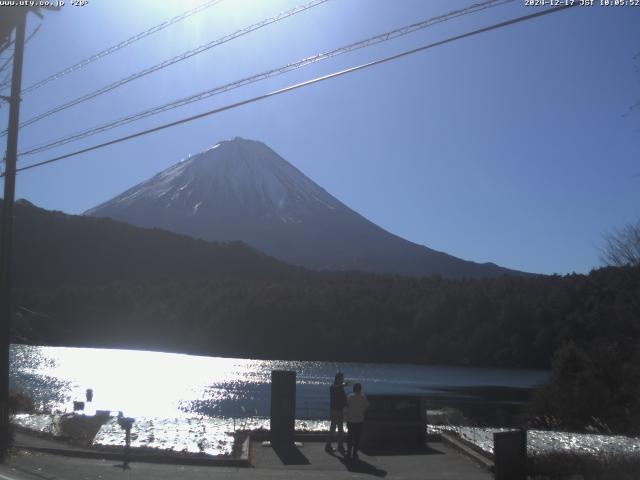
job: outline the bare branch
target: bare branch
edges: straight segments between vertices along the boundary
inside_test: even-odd
[[[629,224],[609,234],[605,235],[605,242],[601,252],[601,259],[604,264],[614,266],[640,266],[640,221],[634,224]]]

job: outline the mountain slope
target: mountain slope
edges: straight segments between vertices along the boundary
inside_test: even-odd
[[[490,263],[480,264],[460,259],[405,240],[384,230],[344,205],[261,142],[236,138],[218,144],[206,151],[186,159],[85,213],[90,216],[109,217],[143,227],[156,227],[212,241],[226,241],[241,240],[268,254],[291,263],[319,270],[356,270],[414,275],[440,275],[453,278],[467,277],[474,278],[522,273],[502,268]]]
[[[242,243],[216,244],[161,230],[141,229],[125,223],[111,220],[70,215],[38,208],[25,201],[18,201],[15,206],[14,243],[14,283],[17,288],[50,287],[64,284],[97,285],[120,281],[153,281],[165,279],[182,280],[227,278],[254,279],[282,279],[296,275],[299,270],[265,255]]]

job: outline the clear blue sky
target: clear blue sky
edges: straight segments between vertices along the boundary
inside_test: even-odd
[[[418,243],[464,258],[527,271],[549,273],[587,272],[598,265],[603,234],[640,216],[640,126],[640,112],[624,115],[640,98],[640,33],[640,7],[579,7],[433,49],[410,57],[55,164],[18,174],[17,195],[45,208],[80,214],[185,157],[235,135],[263,141],[344,203],[387,230]],[[474,1],[332,0],[323,5],[233,41],[21,130],[20,149],[397,27],[467,6]],[[303,2],[299,0],[245,1],[228,0],[24,97],[22,120],[94,89]],[[26,46],[23,82],[25,86],[193,6],[199,2],[136,0],[91,1],[84,7],[65,6],[60,13],[47,13],[38,33]],[[378,46],[355,52],[23,160],[26,164],[209,109],[536,10],[519,1],[451,21]],[[27,31],[42,21],[32,15]],[[5,105],[0,111],[4,128],[8,110]]]

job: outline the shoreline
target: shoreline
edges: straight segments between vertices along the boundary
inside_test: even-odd
[[[599,435],[552,431],[528,430],[527,435],[528,466],[538,474],[555,473],[559,471],[576,472],[598,471],[617,472],[620,478],[632,478],[625,475],[640,468],[640,438],[615,435]],[[234,432],[232,453],[228,455],[212,455],[158,448],[132,447],[129,456],[131,461],[196,465],[247,467],[251,465],[249,442],[269,438],[269,429],[253,424],[247,429]],[[122,461],[124,457],[123,434],[118,445],[101,445],[81,446],[70,439],[47,432],[39,432],[13,423],[16,436],[15,448],[31,450],[62,455],[95,458],[105,458]],[[427,429],[427,443],[445,441],[451,436],[477,452],[491,462],[492,456],[492,433],[506,429],[428,424]],[[326,427],[313,431],[296,428],[296,438],[308,442],[323,441],[327,432]],[[41,416],[47,414],[22,414],[22,418],[33,416]],[[74,415],[79,418],[84,415]]]
[[[349,357],[343,357],[326,359],[320,358],[306,358],[302,356],[281,356],[270,355],[256,356],[241,356],[242,352],[235,354],[195,350],[169,349],[150,350],[149,346],[123,343],[119,344],[105,344],[97,342],[93,344],[85,342],[73,343],[52,343],[41,345],[17,339],[11,339],[10,345],[33,347],[40,347],[86,349],[110,350],[114,351],[123,350],[150,353],[154,353],[216,359],[279,362],[333,363],[345,365],[354,364],[359,364],[381,366],[398,366],[403,365],[421,367],[429,367],[441,369],[463,369],[519,371],[525,371],[538,372],[546,374],[550,373],[551,369],[549,365],[541,366],[504,365],[498,364],[471,364],[467,362],[453,363],[432,363],[404,361],[394,361],[388,358],[380,360],[370,359],[361,359]]]

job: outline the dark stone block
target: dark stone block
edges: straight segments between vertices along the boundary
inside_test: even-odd
[[[272,370],[271,397],[271,406],[270,429],[272,443],[289,444],[294,444],[295,423],[296,371],[282,371]]]
[[[384,446],[424,446],[426,442],[426,409],[422,397],[405,395],[368,395],[369,407],[367,411],[363,430],[362,445],[366,448]]]
[[[498,432],[494,433],[494,471],[496,480],[525,480],[526,476],[526,430],[514,430],[516,431]]]
[[[422,398],[417,396],[403,395],[385,395],[373,394],[367,396],[369,404],[366,415],[366,420],[385,421],[421,421],[426,419],[426,409],[424,407]]]

